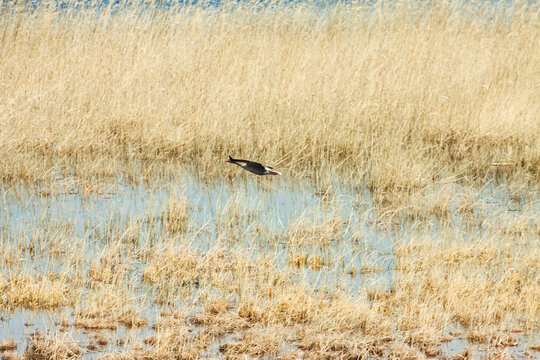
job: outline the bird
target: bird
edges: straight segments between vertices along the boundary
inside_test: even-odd
[[[229,155],[229,159],[224,161],[226,162],[237,165],[250,172],[259,175],[281,175],[281,173],[268,166],[265,166],[259,163],[246,160],[239,159],[235,159],[230,156]]]

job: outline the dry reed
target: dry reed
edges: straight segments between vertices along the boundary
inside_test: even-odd
[[[538,8],[515,2],[503,11],[493,7],[455,6],[444,1],[431,3],[430,8],[415,2],[400,1],[389,7],[382,2],[370,5],[333,5],[324,11],[310,4],[264,8],[249,5],[212,7],[190,6],[146,13],[134,5],[115,12],[58,11],[44,6],[33,9],[18,7],[2,12],[0,111],[0,177],[4,182],[18,179],[45,180],[57,174],[73,173],[92,178],[122,174],[138,179],[159,175],[183,164],[194,168],[201,177],[234,171],[218,165],[227,155],[254,156],[283,169],[288,176],[297,177],[310,173],[323,180],[337,171],[356,184],[365,184],[381,192],[408,190],[450,179],[480,181],[499,175],[512,179],[524,179],[537,184],[540,179],[540,99],[537,92],[540,64]],[[158,162],[168,170],[154,168]]]
[[[490,17],[490,6],[475,14],[438,1],[429,8],[399,0],[392,9],[381,3],[368,6],[339,4],[323,10],[310,5],[256,9],[250,6],[207,8],[194,5],[150,14],[133,7],[91,16],[83,11],[67,11],[60,16],[55,10],[18,8],[0,13],[0,110],[0,177],[4,183],[35,180],[41,200],[68,194],[87,199],[109,191],[97,180],[108,175],[147,181],[160,176],[173,176],[188,168],[205,178],[234,178],[233,169],[216,165],[222,157],[257,155],[296,180],[308,175],[320,186],[322,216],[290,222],[280,233],[264,228],[267,218],[257,204],[233,196],[215,215],[215,238],[195,226],[196,206],[182,196],[170,198],[163,212],[86,229],[82,237],[74,226],[45,216],[26,234],[7,231],[14,215],[6,214],[0,227],[0,310],[73,308],[73,326],[87,331],[148,326],[144,310],[155,305],[168,308],[152,326],[154,333],[122,351],[105,354],[105,359],[192,359],[206,356],[211,347],[226,357],[363,358],[419,359],[445,356],[440,345],[449,339],[449,329],[457,325],[471,342],[489,344],[497,349],[487,357],[510,358],[504,348],[517,343],[512,328],[535,334],[540,328],[539,229],[534,197],[540,178],[540,103],[537,91],[540,65],[538,8],[509,4],[512,17]],[[402,232],[393,246],[391,274],[385,283],[377,277],[388,269],[380,265],[381,253],[353,242],[363,232],[341,218],[337,191],[331,186],[337,174],[342,181],[373,189],[373,224],[384,232],[405,218],[417,232],[409,241]],[[510,197],[517,198],[526,189],[533,189],[533,203],[517,216],[490,215],[482,195],[474,190],[458,193],[456,183],[483,182],[499,176],[507,179]],[[27,357],[67,358],[80,356],[84,350],[64,338],[36,334],[29,339]],[[29,268],[42,260],[63,268],[38,274]],[[353,255],[365,259],[358,268],[348,267],[344,259]],[[462,221],[477,232],[452,231],[456,221]],[[343,283],[351,276],[363,286],[352,292]],[[434,239],[428,223],[436,218],[440,238]],[[88,346],[98,349],[108,340],[95,337]],[[151,241],[142,234],[149,226],[156,228]],[[203,250],[189,242],[199,238],[207,248]]]

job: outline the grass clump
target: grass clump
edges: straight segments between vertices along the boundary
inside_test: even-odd
[[[84,350],[76,343],[66,338],[66,334],[56,333],[54,336],[42,334],[36,331],[31,336],[26,350],[24,356],[25,359],[55,359],[59,360],[78,359],[84,354]]]
[[[73,304],[74,289],[70,285],[71,280],[67,276],[63,275],[50,274],[45,276],[38,275],[34,276],[21,274],[15,275],[5,280],[0,274],[0,306],[7,310],[21,307],[31,309],[52,309]]]
[[[236,342],[225,342],[219,346],[219,352],[229,357],[236,357],[244,355],[258,358],[267,356],[276,357],[279,353],[285,340],[285,329],[280,327],[273,327],[255,326],[252,328],[245,330]]]
[[[4,340],[0,341],[0,352],[4,352],[17,349],[17,345],[14,339],[10,339],[8,340]]]
[[[188,230],[189,224],[189,204],[187,200],[183,197],[176,197],[170,199],[168,203],[167,208],[165,212],[165,228],[170,234],[175,235],[184,233]]]
[[[303,218],[297,220],[289,226],[288,238],[292,246],[296,248],[303,248],[307,246],[328,246],[333,242],[340,241],[343,230],[343,220],[338,216],[323,216],[321,221],[309,221]]]
[[[120,325],[130,328],[135,328],[148,325],[148,320],[140,315],[141,309],[134,302],[132,290],[117,284],[99,284],[90,290],[83,291],[74,308],[74,325],[80,328],[87,329],[100,330],[109,329],[114,330]]]

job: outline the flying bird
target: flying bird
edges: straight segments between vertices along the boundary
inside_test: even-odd
[[[273,167],[265,166],[259,163],[246,160],[234,159],[229,155],[229,159],[224,162],[226,162],[237,165],[248,171],[258,175],[281,175],[281,173],[277,171],[273,170]]]

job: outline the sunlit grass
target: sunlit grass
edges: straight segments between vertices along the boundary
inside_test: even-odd
[[[416,359],[446,356],[442,344],[461,338],[466,344],[487,344],[486,358],[511,358],[505,349],[523,345],[524,338],[540,330],[540,229],[538,203],[540,155],[540,100],[538,93],[540,58],[538,7],[510,4],[505,17],[489,6],[460,8],[438,1],[430,7],[403,1],[392,5],[333,5],[324,10],[311,4],[257,8],[252,5],[219,7],[189,6],[152,12],[135,6],[102,13],[44,8],[13,7],[0,13],[0,295],[0,314],[21,310],[68,312],[59,332],[28,337],[24,357],[61,358],[83,357],[86,350],[102,352],[105,359],[193,359],[215,356],[295,359],[366,358]],[[229,154],[261,161],[285,173],[282,178],[258,178],[222,163]],[[129,215],[95,205],[110,196],[121,196],[131,184],[145,186],[122,211],[137,210]],[[149,329],[147,335],[114,350],[107,335],[123,329]],[[273,195],[289,185],[306,197],[289,212]],[[176,182],[188,173],[207,203]],[[69,332],[96,332],[86,345],[74,342]],[[18,358],[10,341],[2,358]],[[82,211],[62,218],[63,205]],[[141,205],[147,196],[158,206]]]
[[[303,5],[256,10],[248,5],[233,9],[190,6],[161,12],[153,18],[141,14],[137,7],[129,7],[113,14],[105,12],[94,17],[74,10],[57,19],[53,10],[3,12],[1,83],[0,175],[3,181],[45,179],[60,173],[93,178],[121,174],[138,179],[157,176],[183,164],[195,168],[200,176],[213,177],[238,171],[224,166],[222,161],[228,154],[256,159],[281,169],[286,176],[297,178],[311,173],[321,180],[338,171],[344,179],[385,192],[403,191],[450,180],[483,181],[496,175],[539,182],[540,153],[540,104],[537,88],[540,47],[538,40],[538,8],[508,4],[507,15],[489,19],[495,10],[453,7],[440,1],[427,8],[419,4],[398,1],[393,9],[379,3],[370,7],[337,5],[322,13],[315,6]]]
[[[305,354],[310,358],[345,356],[419,355],[442,356],[441,344],[454,339],[449,330],[457,327],[471,343],[515,344],[520,333],[534,333],[540,326],[537,298],[539,293],[538,252],[540,248],[534,222],[526,222],[526,217],[507,218],[498,215],[500,228],[490,224],[478,238],[468,239],[446,227],[447,218],[438,218],[442,227],[434,239],[432,227],[415,220],[418,236],[395,244],[392,255],[395,261],[389,281],[375,280],[387,268],[380,265],[378,251],[354,243],[354,236],[343,232],[338,216],[309,224],[302,217],[284,230],[285,253],[274,247],[262,252],[259,241],[249,244],[250,233],[239,231],[240,240],[223,238],[210,248],[201,249],[190,238],[199,230],[191,226],[181,235],[164,233],[155,244],[124,240],[125,226],[113,223],[107,224],[109,240],[96,250],[81,237],[71,236],[73,243],[64,253],[49,252],[34,259],[32,247],[23,247],[19,255],[23,261],[3,261],[0,274],[1,306],[6,312],[20,308],[41,309],[72,308],[73,316],[66,326],[87,331],[115,331],[121,327],[134,328],[152,326],[154,333],[121,352],[106,352],[108,358],[168,358],[180,350],[187,357],[203,356],[212,344],[219,342],[218,352],[227,356],[243,355],[276,357],[286,354],[292,358]],[[42,275],[24,275],[27,261],[72,264],[68,275],[61,272]],[[357,269],[352,269],[341,259],[349,254],[344,244],[357,248],[363,259]],[[75,227],[67,227],[59,234],[57,226],[46,226],[40,236],[61,237],[76,232]],[[350,278],[365,284],[358,292],[350,290],[331,274],[345,279]],[[163,308],[160,318],[153,319],[146,311],[151,305]],[[332,257],[316,251],[335,248],[341,249]],[[323,276],[317,286],[309,281],[309,276]],[[508,231],[516,222],[519,228],[527,227],[527,231]],[[153,221],[165,229],[168,225],[157,216]],[[89,340],[88,346],[97,346],[98,338]],[[202,330],[195,332],[189,331],[191,325]],[[321,202],[321,209],[328,210],[328,205]],[[290,256],[284,262],[278,256]],[[274,241],[270,235],[262,240]]]

